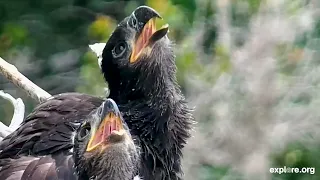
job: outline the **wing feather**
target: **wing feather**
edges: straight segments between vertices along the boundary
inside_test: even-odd
[[[75,172],[73,165],[73,160],[72,155],[56,154],[58,155],[52,155],[37,157],[27,156],[23,156],[17,159],[8,159],[10,158],[0,160],[0,174],[1,180],[43,180],[56,180],[60,179],[77,180],[78,178]]]
[[[44,155],[51,154],[71,149],[72,147],[72,136],[77,126],[77,124],[85,119],[89,113],[102,104],[103,99],[88,95],[79,93],[64,93],[55,96],[47,101],[37,106],[26,118],[20,127],[14,132],[5,138],[0,144],[0,158],[16,158],[20,155]]]
[[[37,164],[39,160],[39,158],[35,158],[37,159],[32,160],[26,167],[23,174],[22,175],[21,179],[27,180],[27,178],[28,180],[30,176],[31,178],[33,173],[37,167]],[[13,162],[15,163],[19,163],[19,160],[15,161],[17,162]]]

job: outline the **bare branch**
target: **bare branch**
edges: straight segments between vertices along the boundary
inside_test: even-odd
[[[0,123],[0,142],[7,136],[13,132],[13,130],[1,122]]]
[[[0,96],[7,100],[11,102],[11,103],[14,107],[14,113],[10,124],[9,127],[4,124],[1,121],[0,124],[0,141],[8,135],[10,134],[18,128],[22,122],[24,118],[25,108],[25,106],[21,98],[16,99],[9,94],[8,93],[4,93],[1,89],[0,91]]]
[[[22,122],[24,118],[25,108],[25,106],[21,98],[18,98],[16,99],[9,94],[4,92],[5,91],[0,90],[0,96],[9,101],[10,101],[14,108],[14,113],[10,124],[9,127],[10,128],[14,130],[18,128]]]
[[[51,95],[39,87],[22,74],[20,73],[14,65],[10,64],[0,57],[0,73],[2,73],[7,79],[20,88],[27,92],[28,95],[40,102],[42,102],[51,97]]]

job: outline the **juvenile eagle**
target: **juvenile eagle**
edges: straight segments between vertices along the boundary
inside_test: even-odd
[[[139,149],[135,144],[130,134],[129,129],[124,121],[116,104],[112,99],[107,99],[102,105],[92,112],[81,124],[75,131],[73,138],[74,143],[72,147],[72,151],[59,152],[42,156],[27,156],[21,155],[18,159],[6,158],[0,159],[0,174],[1,180],[52,180],[56,179],[71,180],[87,180],[91,179],[104,180],[132,180],[137,172],[139,164]]]

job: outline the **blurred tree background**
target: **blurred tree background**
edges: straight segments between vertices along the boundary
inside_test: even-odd
[[[316,170],[314,175],[307,174],[269,174],[269,167],[316,167],[320,167],[319,135],[320,117],[318,110],[320,97],[317,89],[320,78],[318,67],[320,60],[320,33],[319,2],[315,0],[139,0],[116,1],[100,0],[0,0],[0,56],[17,67],[28,78],[51,94],[76,91],[104,97],[106,87],[97,64],[97,59],[94,53],[88,48],[88,44],[106,41],[118,22],[133,11],[138,5],[147,5],[156,9],[170,26],[169,36],[176,45],[176,63],[178,67],[178,80],[191,106],[195,106],[196,125],[193,137],[186,148],[184,158],[185,180],[238,179],[259,179],[311,180],[320,179],[320,174]],[[0,88],[14,96],[23,98],[28,114],[37,104],[22,91],[0,76]],[[11,118],[13,109],[9,103],[0,98],[0,120],[8,125]],[[244,57],[236,53],[239,49]]]

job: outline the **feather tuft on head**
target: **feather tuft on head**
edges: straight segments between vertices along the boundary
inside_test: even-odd
[[[89,45],[89,48],[95,53],[98,58],[98,63],[100,68],[101,68],[102,56],[103,50],[106,44],[107,43],[97,43]]]

